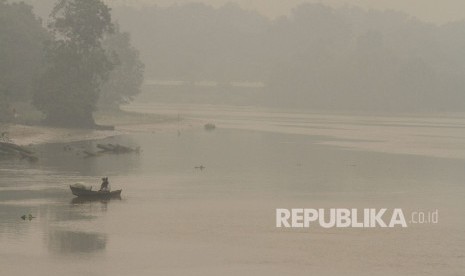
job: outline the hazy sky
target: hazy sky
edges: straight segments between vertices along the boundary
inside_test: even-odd
[[[442,23],[465,19],[465,0],[306,0],[217,0],[198,0],[194,2],[205,2],[217,6],[230,2],[239,3],[244,8],[251,9],[255,9],[266,15],[274,17],[288,13],[294,7],[298,4],[304,2],[318,2],[328,4],[334,6],[341,6],[345,4],[355,5],[366,8],[385,9],[391,9],[405,12],[422,20],[438,23]],[[154,3],[162,6],[171,5],[175,3],[180,3],[193,2],[192,0],[110,0],[107,2],[124,2],[132,4],[137,1],[147,3]]]

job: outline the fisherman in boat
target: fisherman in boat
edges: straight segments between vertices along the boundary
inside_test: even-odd
[[[110,190],[110,185],[108,179],[108,177],[104,177],[103,179],[102,177],[102,182],[101,187],[99,191],[100,192],[109,192]]]

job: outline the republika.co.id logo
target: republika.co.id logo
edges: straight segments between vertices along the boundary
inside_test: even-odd
[[[319,226],[323,228],[378,228],[390,228],[399,227],[406,228],[410,224],[437,224],[439,221],[439,212],[437,209],[433,211],[415,211],[410,213],[410,220],[407,221],[404,212],[401,208],[396,208],[389,210],[386,208],[377,209],[373,208],[367,208],[360,210],[355,208],[351,209],[342,208],[320,209],[312,209],[297,208],[293,209],[276,209],[276,228],[307,228],[315,226]]]

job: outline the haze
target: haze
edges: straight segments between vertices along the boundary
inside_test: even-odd
[[[237,276],[320,276],[465,275],[465,222],[463,218],[465,187],[465,37],[464,4],[458,1],[329,0],[317,3],[288,0],[189,1],[33,0],[0,0],[0,276],[166,275]],[[401,208],[409,227],[325,228],[315,223],[307,228],[276,228],[277,208],[333,209],[348,208],[361,215],[365,209],[390,210]],[[360,223],[363,216],[349,218]]]
[[[236,0],[232,1],[226,0],[200,0],[195,2],[201,2],[216,6],[220,6],[230,2],[239,4],[243,8],[248,9],[257,10],[264,15],[274,18],[283,15],[287,15],[296,5],[306,2],[327,4],[337,8],[348,4],[362,7],[368,9],[377,9],[381,10],[390,9],[405,12],[425,21],[434,22],[439,24],[458,20],[463,20],[465,17],[465,2],[461,0],[447,0],[443,1],[431,0],[339,0],[324,0],[316,1],[294,0]],[[176,3],[182,4],[183,3],[194,2],[190,0],[139,0],[139,2],[146,4],[155,4],[163,6],[167,6]],[[119,0],[121,1],[108,1],[111,2],[119,2],[127,4],[133,4],[138,1]]]
[[[195,2],[189,1],[121,1],[107,1],[113,9],[113,19],[117,21],[123,30],[129,33],[145,64],[145,84],[170,81],[186,82],[189,86],[164,88],[145,86],[143,91],[155,101],[169,101],[193,103],[257,105],[326,110],[380,110],[392,112],[405,111],[417,112],[465,111],[465,95],[461,92],[465,84],[464,21],[458,21],[465,12],[465,4],[461,1],[388,1],[352,1],[326,0],[320,4],[298,1],[228,1],[224,0]],[[37,13],[46,18],[54,1],[29,0],[35,7]],[[254,84],[254,90],[234,89],[234,84],[246,82]],[[210,88],[198,87],[199,83],[208,84]],[[451,22],[446,24],[432,24],[428,21],[439,23]]]

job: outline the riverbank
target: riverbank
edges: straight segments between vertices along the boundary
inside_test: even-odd
[[[181,118],[164,115],[135,113],[136,112],[117,111],[112,112],[99,112],[94,115],[97,124],[103,125],[111,125],[115,126],[115,130],[103,130],[83,129],[63,128],[34,125],[11,124],[5,125],[0,125],[1,133],[5,132],[9,139],[14,143],[20,145],[42,144],[49,143],[65,143],[89,140],[95,140],[135,132],[177,131],[195,126],[197,123]]]

